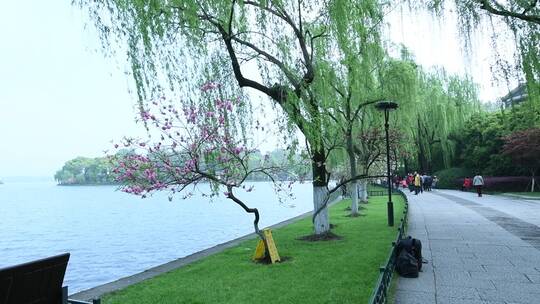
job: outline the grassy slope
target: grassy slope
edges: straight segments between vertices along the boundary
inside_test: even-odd
[[[520,195],[530,197],[536,197],[540,198],[540,192],[510,192],[510,194]]]
[[[176,270],[108,295],[103,299],[105,304],[116,303],[242,303],[366,303],[379,273],[378,268],[384,261],[387,256],[391,241],[396,235],[396,228],[386,227],[386,197],[376,197],[371,199],[364,212],[367,216],[355,218],[346,217],[345,208],[351,201],[340,202],[331,208],[331,222],[338,226],[332,231],[343,237],[342,241],[310,242],[296,240],[297,237],[310,234],[312,225],[308,218],[274,231],[273,233],[280,255],[291,258],[283,263],[272,265],[254,264],[250,259],[256,244],[256,240],[244,242],[240,245]],[[398,224],[403,208],[402,198],[397,196],[395,207],[396,221]]]

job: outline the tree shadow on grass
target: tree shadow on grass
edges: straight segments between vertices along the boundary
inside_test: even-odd
[[[272,265],[271,260],[269,256],[266,256],[264,259],[254,260],[254,263],[264,265]],[[280,261],[275,263],[282,263],[290,261],[294,260],[293,259],[292,257],[284,256],[280,256]]]
[[[330,241],[339,240],[343,239],[343,237],[336,234],[331,231],[328,232],[320,234],[313,234],[297,238],[297,240],[313,242],[320,241]]]
[[[359,217],[363,217],[367,215],[363,213],[358,213],[356,214],[348,214],[344,216],[346,217],[350,217],[354,218]]]

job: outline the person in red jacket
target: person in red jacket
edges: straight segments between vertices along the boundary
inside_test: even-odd
[[[414,176],[410,173],[409,173],[406,180],[407,182],[408,187],[411,193],[412,192],[414,191]]]
[[[462,191],[468,191],[472,186],[472,181],[470,177],[466,177],[464,180],[462,187]]]

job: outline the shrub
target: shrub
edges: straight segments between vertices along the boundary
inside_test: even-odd
[[[531,183],[531,176],[498,176],[494,177],[484,177],[485,184],[484,188],[489,191],[503,191],[507,192],[510,191],[521,192],[530,191]],[[534,178],[538,181],[539,177]]]
[[[434,174],[439,180],[436,187],[438,188],[451,189],[460,189],[463,182],[463,178],[468,176],[472,177],[472,173],[469,169],[457,167],[450,168],[438,171]]]

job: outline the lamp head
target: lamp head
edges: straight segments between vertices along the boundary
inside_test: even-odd
[[[394,102],[390,101],[380,101],[382,102],[378,102],[375,106],[377,109],[382,111],[389,110],[394,110],[398,108],[398,104]]]

